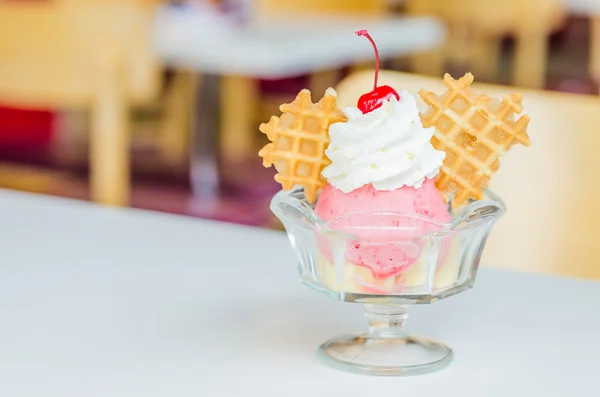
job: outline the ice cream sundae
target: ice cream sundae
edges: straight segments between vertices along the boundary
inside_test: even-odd
[[[454,238],[449,231],[457,226],[451,222],[464,206],[485,197],[485,190],[493,173],[499,169],[499,158],[515,143],[530,144],[526,131],[529,120],[525,115],[515,121],[515,114],[522,111],[520,94],[513,94],[500,101],[476,94],[469,89],[474,77],[469,73],[457,81],[448,75],[443,78],[449,91],[441,95],[423,91],[419,94],[429,108],[425,114],[419,114],[416,98],[408,92],[378,85],[378,65],[373,90],[360,97],[356,106],[339,109],[336,104],[336,93],[331,87],[317,104],[312,103],[310,92],[303,90],[293,103],[281,105],[282,114],[259,127],[271,142],[260,151],[265,166],[274,165],[278,173],[275,178],[287,190],[303,185],[306,202],[312,204],[323,230],[344,232],[343,248],[335,247],[335,241],[328,233],[314,232],[312,237],[319,252],[311,257],[311,268],[320,283],[330,290],[358,294],[399,294],[430,289],[441,289],[457,282],[465,256],[464,244],[469,235]],[[358,31],[373,44],[378,64],[379,58],[375,43],[366,31]]]

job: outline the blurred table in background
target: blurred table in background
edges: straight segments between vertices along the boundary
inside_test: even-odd
[[[403,18],[359,18],[340,15],[336,17],[289,14],[260,15],[247,24],[232,26],[221,24],[185,7],[164,6],[158,10],[154,32],[156,49],[163,60],[174,68],[192,70],[202,74],[198,108],[202,113],[202,123],[197,123],[194,133],[191,172],[193,191],[201,197],[217,196],[219,187],[218,159],[214,154],[221,152],[218,141],[227,146],[227,152],[233,162],[254,151],[252,140],[258,126],[253,124],[254,109],[259,95],[255,78],[285,78],[343,67],[373,59],[373,49],[367,42],[361,43],[353,33],[359,29],[368,29],[376,39],[382,59],[428,50],[441,44],[445,37],[445,29],[437,19],[425,17]],[[217,123],[208,119],[213,112],[221,116],[217,140]],[[317,92],[313,95],[317,98],[323,94]]]
[[[355,31],[362,28],[367,29],[376,40],[381,57],[387,58],[426,50],[441,44],[445,36],[445,30],[441,22],[434,18],[424,17],[400,18],[363,18],[339,16],[314,17],[286,15],[287,14],[265,16],[245,25],[240,25],[237,30],[219,29],[197,23],[202,20],[187,10],[174,7],[164,7],[158,10],[155,29],[155,46],[162,59],[171,66],[196,70],[202,73],[274,79],[306,74],[312,71],[342,67],[357,62],[373,59],[373,49],[368,43],[356,38]]]

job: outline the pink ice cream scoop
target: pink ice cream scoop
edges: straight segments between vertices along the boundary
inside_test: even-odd
[[[346,122],[332,124],[329,128],[330,143],[325,153],[332,162],[321,173],[328,183],[320,194],[316,207],[316,214],[333,229],[344,231],[352,236],[344,250],[345,261],[371,270],[374,277],[383,278],[401,273],[420,258],[425,240],[424,236],[448,223],[451,218],[446,205],[433,180],[444,160],[445,153],[434,148],[430,141],[434,131],[422,127],[416,100],[410,93],[403,91],[399,93],[388,87],[394,95],[383,95],[383,87],[378,88],[375,80],[375,90],[361,97],[356,108],[350,107],[343,110],[347,118]],[[333,263],[332,247],[326,239],[319,239],[320,250]]]
[[[345,193],[329,184],[326,185],[319,197],[316,208],[317,213],[321,219],[328,221],[341,217],[347,214],[365,211],[382,211],[397,212],[407,214],[417,214],[441,223],[447,223],[450,219],[448,208],[432,179],[426,179],[420,187],[404,186],[398,189],[388,191],[376,190],[370,183],[348,193]]]
[[[389,191],[376,190],[370,183],[348,193],[343,192],[328,184],[323,190],[317,203],[316,212],[319,217],[328,223],[331,228],[345,231],[357,237],[356,241],[349,242],[345,250],[345,260],[356,265],[369,268],[375,277],[383,278],[403,272],[420,257],[423,244],[421,237],[425,234],[441,227],[440,225],[449,222],[451,217],[445,204],[432,179],[426,179],[420,188],[408,186]],[[331,249],[327,241],[320,241],[321,251],[332,261]]]

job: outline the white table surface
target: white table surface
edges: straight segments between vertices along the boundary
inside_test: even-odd
[[[279,78],[299,75],[322,69],[335,68],[374,58],[372,46],[366,39],[357,37],[354,31],[367,28],[376,41],[382,58],[403,55],[432,48],[444,41],[445,28],[437,19],[425,17],[375,19],[367,17],[359,19],[345,16],[321,18],[296,15],[274,15],[258,18],[245,27],[233,28],[224,22],[190,10],[176,7],[165,6],[160,8],[156,16],[154,29],[155,47],[162,59],[168,64],[179,66],[205,73],[239,75],[250,77]]]
[[[499,396],[597,396],[600,349],[600,283],[595,282],[482,269],[476,288],[445,301],[415,309],[408,330],[441,339],[454,348],[455,360],[450,367],[438,373],[410,378],[378,378],[342,373],[324,366],[314,357],[317,345],[330,337],[348,331],[361,331],[364,325],[360,306],[330,301],[298,284],[292,251],[282,233],[139,211],[100,208],[91,204],[0,190],[0,397],[44,396],[76,397],[317,396]]]

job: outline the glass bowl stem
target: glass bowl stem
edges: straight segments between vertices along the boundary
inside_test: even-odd
[[[442,343],[419,337],[410,336],[405,333],[404,326],[408,316],[408,305],[385,305],[365,304],[365,314],[369,323],[368,331],[360,335],[351,335],[336,337],[321,345],[318,351],[318,356],[321,361],[334,368],[361,374],[385,376],[406,376],[424,374],[439,370],[447,366],[452,360],[453,354],[451,349]]]

